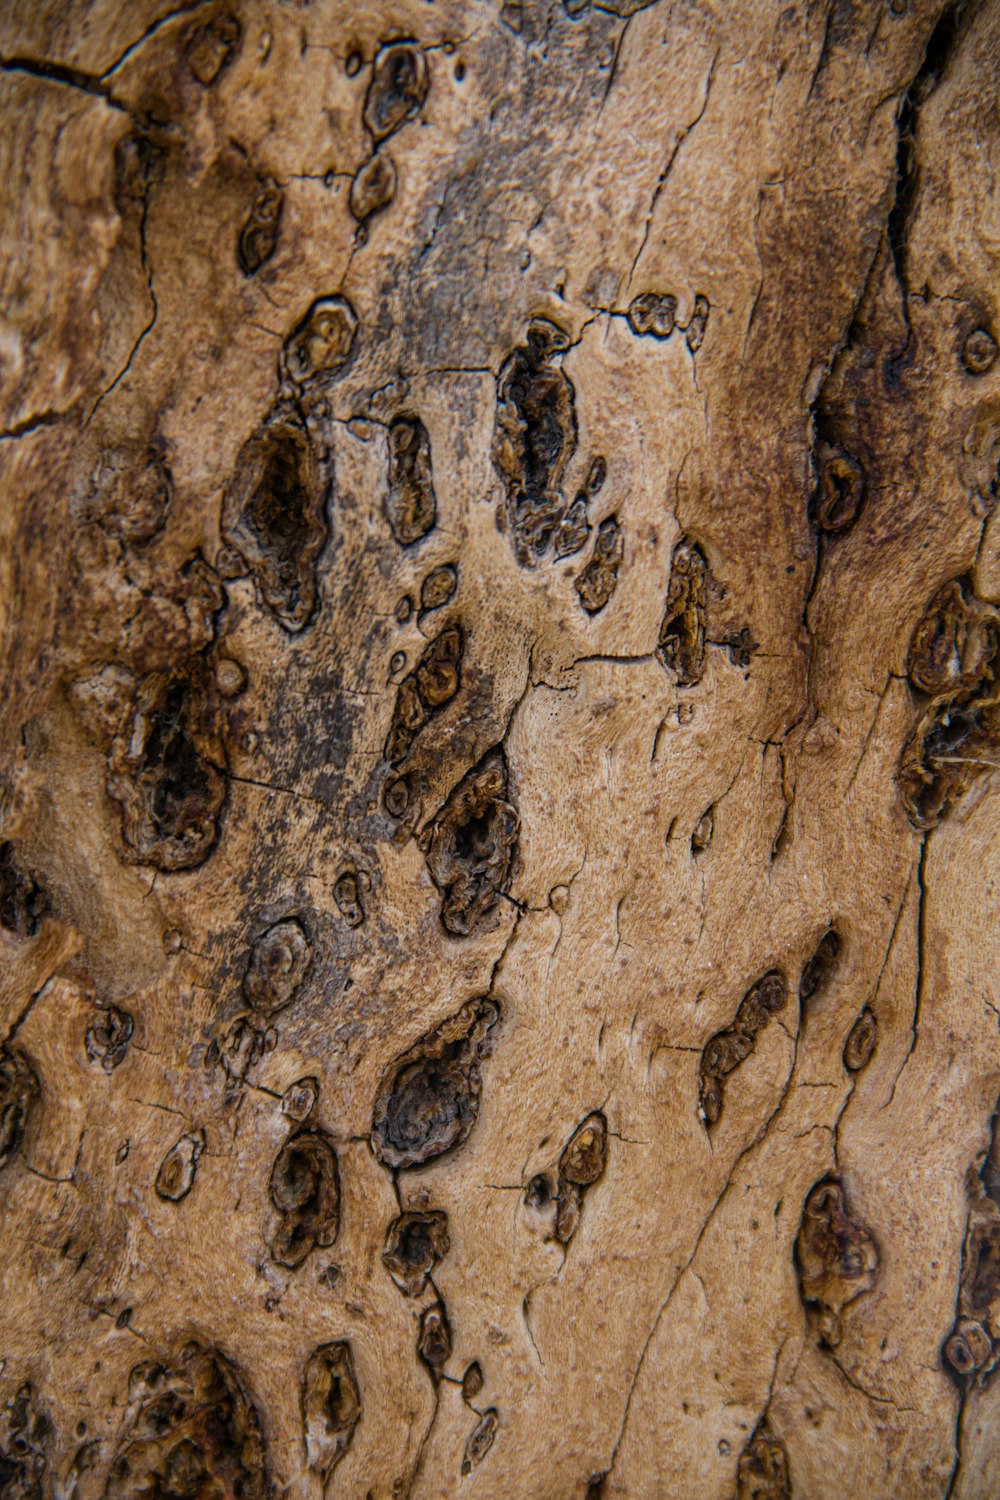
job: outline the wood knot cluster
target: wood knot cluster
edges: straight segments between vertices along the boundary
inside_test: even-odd
[[[815,1185],[806,1198],[801,1224],[795,1245],[795,1257],[802,1299],[813,1320],[821,1342],[832,1349],[841,1339],[841,1316],[845,1307],[875,1286],[880,1262],[878,1248],[869,1227],[850,1213],[845,1190],[837,1178],[828,1176]]]
[[[952,806],[994,763],[1000,743],[1000,609],[977,598],[968,580],[958,579],[943,586],[930,602],[912,637],[907,663],[908,676],[921,710],[901,753],[898,778],[904,806],[912,823],[921,830],[934,829]]]
[[[484,928],[500,897],[509,890],[520,825],[518,812],[508,797],[508,770],[502,749],[498,747],[489,753],[459,781],[420,838],[429,874],[442,896],[441,920],[448,933],[463,938]]]
[[[148,1360],[134,1367],[129,1380],[129,1406],[124,1430],[110,1469],[105,1500],[139,1500],[148,1495],[220,1496],[230,1500],[270,1500],[270,1487],[266,1473],[264,1440],[258,1411],[234,1365],[217,1350],[192,1340],[166,1361]]]
[[[759,1032],[765,1027],[772,1016],[784,1008],[787,1000],[787,987],[784,975],[777,968],[764,975],[743,997],[732,1024],[710,1038],[702,1053],[699,1077],[699,1111],[707,1129],[716,1124],[721,1116],[724,1102],[724,1081],[754,1050]]]

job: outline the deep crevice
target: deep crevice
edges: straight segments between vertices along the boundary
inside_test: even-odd
[[[919,163],[916,148],[916,134],[921,110],[940,83],[958,39],[963,19],[975,9],[978,0],[951,0],[939,18],[929,39],[921,65],[904,96],[899,109],[895,199],[887,220],[887,236],[897,276],[904,295],[904,315],[909,323],[905,300],[907,289],[907,239],[920,181]]]
[[[123,113],[128,113],[126,106],[121,103],[102,79],[69,66],[52,61],[15,55],[0,58],[0,70],[7,72],[17,72],[58,85],[70,87],[101,99],[111,107]]]

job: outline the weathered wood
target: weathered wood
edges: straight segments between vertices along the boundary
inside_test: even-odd
[[[507,1497],[512,1500],[890,1496],[990,1500],[1000,1492],[1000,1184],[995,771],[1000,751],[1000,222],[1000,3],[846,0],[727,6],[578,0],[231,0],[7,0],[0,6],[2,767],[0,774],[0,1398],[0,1497]]]

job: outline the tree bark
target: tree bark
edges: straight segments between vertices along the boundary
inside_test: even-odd
[[[0,414],[3,734],[0,779],[0,1275],[0,1496],[529,1500],[892,1496],[988,1500],[1000,1494],[1000,998],[995,887],[1000,694],[1000,5],[997,0],[840,0],[727,6],[623,0],[209,0],[3,0]]]

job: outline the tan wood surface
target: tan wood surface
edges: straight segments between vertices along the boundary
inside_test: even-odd
[[[7,1500],[320,1500],[854,1500],[995,1500],[1000,1493],[1000,1048],[996,770],[1000,755],[1000,37],[999,0],[657,0],[193,0],[0,0],[0,1494]]]

